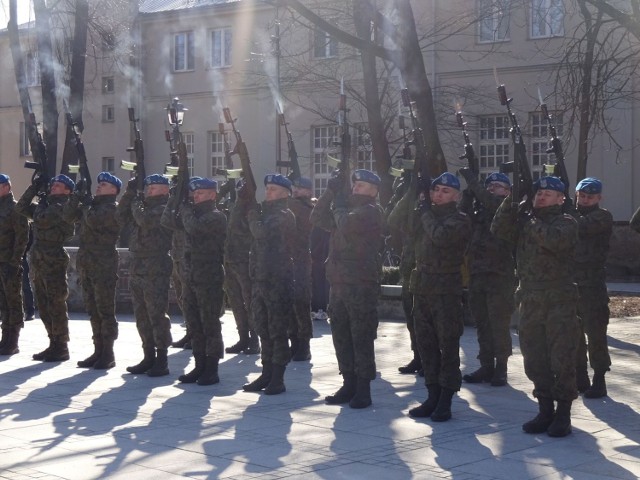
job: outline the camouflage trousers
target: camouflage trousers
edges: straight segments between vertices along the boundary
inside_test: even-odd
[[[22,277],[23,273],[22,266],[15,267],[7,263],[0,263],[0,315],[2,322],[2,329],[13,328],[21,329],[24,325],[24,318],[22,294]]]
[[[510,320],[515,307],[514,302],[514,281],[512,277],[493,273],[471,274],[469,285],[469,301],[472,314],[476,322],[479,351],[478,358],[482,365],[493,364],[495,358],[508,358],[512,353],[512,343],[510,329]]]
[[[456,391],[460,389],[461,383],[460,358],[459,354],[460,338],[464,330],[461,292],[460,294],[449,294],[429,295],[415,294],[413,313],[416,339],[424,373],[425,385],[438,384],[442,387]]]
[[[67,300],[68,296],[67,271],[69,256],[62,248],[53,250],[49,253],[37,248],[32,248],[29,255],[34,292],[40,316],[49,337],[65,342],[69,341]]]
[[[341,374],[355,374],[357,377],[372,380],[376,378],[376,370],[374,342],[377,337],[378,320],[377,309],[378,298],[380,289],[378,284],[331,284],[328,310],[333,341],[339,368]]]
[[[179,308],[184,312],[183,303],[183,286],[185,282],[186,276],[185,261],[181,258],[172,258],[172,262],[171,285],[173,286]]]
[[[575,288],[558,289],[539,291],[519,291],[520,309],[520,321],[519,332],[521,352],[523,356],[525,373],[534,384],[533,397],[551,398],[555,400],[570,401],[577,398],[576,377],[576,356],[578,341],[578,322],[576,314],[577,293]]]
[[[98,266],[78,267],[82,289],[84,303],[89,315],[94,340],[101,339],[108,341],[112,341],[118,338],[118,324],[115,313],[115,300],[117,280],[118,257],[116,252],[102,258]]]
[[[601,286],[595,287],[579,287],[579,297],[577,305],[580,333],[577,354],[577,367],[579,371],[587,369],[587,353],[591,367],[596,371],[608,371],[611,364],[607,341],[607,330],[609,322],[610,311],[608,305],[609,299],[605,283]],[[584,341],[586,333],[587,342]]]
[[[170,319],[167,313],[169,284],[172,267],[171,259],[168,255],[139,258],[133,257],[130,279],[129,283],[137,329],[142,341],[143,350],[152,348],[167,349],[171,344]]]
[[[413,305],[414,301],[413,294],[410,290],[409,284],[410,280],[409,278],[403,278],[402,283],[401,296],[402,306],[406,321],[406,325],[409,333],[411,350],[415,353],[417,353],[417,345],[415,331],[415,326],[413,318]]]
[[[224,349],[220,317],[224,295],[223,286],[224,278],[221,265],[213,265],[203,260],[197,261],[197,266],[194,267],[195,259],[187,269],[188,275],[188,280],[183,286],[183,306],[188,330],[192,336],[191,342],[194,356],[204,355],[220,359],[224,357]]]
[[[302,260],[304,261],[294,262],[294,287],[293,296],[294,306],[291,317],[289,328],[289,338],[297,338],[301,340],[309,340],[313,335],[313,328],[311,316],[311,262]]]
[[[251,303],[251,280],[249,276],[249,267],[248,262],[234,263],[225,263],[225,274],[224,287],[231,309],[233,313],[239,335],[242,338],[247,336],[250,330],[254,331],[256,329],[250,323],[250,312],[249,308]]]
[[[293,283],[290,278],[278,278],[271,282],[255,281],[252,286],[251,312],[256,331],[260,338],[261,344],[261,358],[263,364],[286,365],[290,359],[290,352],[287,332],[293,301],[292,291]]]

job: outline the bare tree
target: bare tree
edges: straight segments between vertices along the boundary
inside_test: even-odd
[[[586,2],[597,8],[603,13],[620,24],[621,26],[625,28],[640,41],[640,0],[628,0],[631,11],[628,13],[613,5],[614,2],[604,0],[586,0]]]

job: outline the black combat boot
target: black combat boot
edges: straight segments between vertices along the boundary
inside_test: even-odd
[[[169,375],[168,360],[168,354],[167,349],[162,349],[158,348],[156,351],[156,356],[155,361],[152,367],[147,371],[147,375],[151,377],[157,377]]]
[[[311,360],[310,343],[310,339],[298,339],[298,345],[297,349],[295,353],[292,357],[292,361],[307,361]]]
[[[289,339],[290,343],[290,353],[292,359],[295,355],[298,349],[299,341],[297,337],[292,337]]]
[[[205,366],[204,370],[197,380],[197,384],[202,386],[211,385],[219,383],[218,367],[219,363],[219,358],[212,356],[206,356],[205,361]]]
[[[70,357],[68,348],[67,341],[60,338],[54,338],[52,349],[45,355],[44,360],[46,362],[59,362],[69,360]]]
[[[589,389],[584,392],[584,397],[593,399],[594,398],[601,398],[606,396],[607,392],[605,379],[605,375],[606,371],[595,371],[594,374],[593,381]]]
[[[441,391],[441,388],[439,384],[427,384],[428,398],[420,405],[409,410],[409,416],[416,418],[430,417],[436,408],[438,403]]]
[[[93,368],[99,370],[105,370],[113,368],[116,364],[115,359],[114,348],[114,343],[115,339],[108,339],[106,340],[102,340],[102,350],[100,356],[96,362],[94,363]]]
[[[470,374],[463,375],[463,380],[467,383],[477,383],[490,382],[493,377],[495,368],[494,367],[493,360],[489,363],[481,363],[481,367],[476,370]]]
[[[102,352],[103,347],[103,343],[101,338],[97,338],[93,340],[94,348],[94,352],[90,356],[83,360],[77,362],[77,366],[81,368],[92,368],[99,358]]]
[[[20,327],[8,327],[3,330],[3,338],[5,338],[5,342],[0,349],[0,355],[6,356],[9,355],[13,355],[19,353],[18,343],[20,332]]]
[[[276,395],[282,393],[286,391],[286,387],[284,383],[284,374],[286,369],[286,365],[273,365],[272,375],[269,383],[264,390],[265,395]]]
[[[155,360],[155,348],[149,347],[144,349],[144,356],[142,360],[139,364],[132,366],[127,367],[126,369],[129,373],[136,374],[143,374],[147,372],[154,364]]]
[[[247,346],[244,350],[244,353],[248,355],[259,354],[261,353],[260,345],[259,341],[259,337],[254,331],[249,331],[249,341]]]
[[[2,349],[6,343],[8,335],[8,327],[4,328],[2,328],[2,335],[0,339],[0,349]],[[3,313],[0,317],[6,318],[6,314]]]
[[[53,340],[51,336],[49,336],[49,345],[43,351],[33,354],[32,356],[32,360],[43,361],[49,352],[53,347]]]
[[[225,352],[231,354],[238,354],[244,351],[248,347],[249,343],[249,337],[248,333],[240,335],[239,341],[233,345],[229,347],[225,348]]]
[[[204,371],[205,367],[205,355],[198,354],[200,355],[194,355],[195,366],[189,373],[181,375],[178,378],[179,382],[184,383],[195,383]]]
[[[539,411],[538,415],[531,420],[523,424],[522,428],[525,433],[534,434],[545,433],[553,421],[554,417],[554,404],[553,399],[544,397],[538,397]]]
[[[333,395],[325,396],[325,402],[330,405],[335,405],[348,403],[354,396],[356,392],[356,378],[355,374],[351,373],[343,373],[343,384]]]
[[[420,371],[422,367],[418,352],[414,352],[414,356],[412,360],[408,364],[398,367],[399,373],[404,374],[414,374]]]
[[[451,411],[452,399],[456,391],[442,386],[436,409],[432,413],[430,419],[436,422],[443,422],[451,419],[452,415]]]
[[[370,384],[371,380],[359,377],[357,377],[356,384],[356,390],[355,394],[349,402],[349,407],[356,409],[360,409],[368,407],[372,404],[370,388]]]
[[[572,401],[558,401],[557,403],[557,408],[553,420],[547,429],[547,434],[552,437],[563,437],[569,435],[572,431],[570,414]]]
[[[491,386],[505,386],[507,383],[507,357],[503,358],[496,358],[496,362],[494,372],[490,382]]]
[[[588,373],[586,364],[583,366],[578,366],[576,369],[576,386],[579,393],[583,393],[587,391],[591,386],[590,379]]]
[[[263,363],[263,368],[261,373],[259,377],[253,381],[247,384],[243,385],[243,390],[247,392],[258,392],[262,390],[269,385],[272,375],[273,367],[271,363]]]
[[[172,342],[171,347],[176,348],[187,348],[186,345],[190,342],[191,338],[191,334],[187,332],[182,338],[174,342]]]

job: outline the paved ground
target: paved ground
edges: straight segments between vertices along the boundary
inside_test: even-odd
[[[138,361],[142,352],[131,316],[120,316],[120,338],[116,345],[118,366],[107,372],[77,369],[75,363],[90,353],[90,327],[84,315],[72,316],[72,361],[52,365],[31,361],[31,355],[45,346],[44,329],[39,321],[28,322],[21,337],[22,353],[0,361],[0,478],[95,479],[99,478],[146,479],[196,478],[273,479],[286,478],[363,479],[445,478],[464,479],[593,479],[640,478],[640,400],[637,383],[640,376],[640,317],[611,320],[610,343],[614,367],[608,378],[610,398],[574,402],[574,434],[564,439],[525,435],[520,426],[536,412],[529,382],[524,375],[516,332],[508,387],[497,388],[484,385],[465,386],[453,402],[453,420],[440,424],[408,418],[406,411],[426,397],[421,378],[397,374],[396,366],[408,360],[406,327],[400,322],[381,321],[377,349],[379,377],[373,384],[374,408],[361,410],[325,405],[323,399],[340,385],[328,324],[315,322],[312,363],[292,363],[286,372],[287,393],[271,397],[239,390],[241,385],[258,374],[257,356],[227,355],[220,367],[222,382],[215,386],[180,385],[175,379],[190,363],[190,352],[172,349],[170,357],[171,376],[159,378],[128,375],[123,368]],[[476,367],[475,329],[467,328],[462,339],[462,360],[465,371]],[[224,318],[224,334],[229,344],[237,340],[233,320],[228,313]],[[172,329],[176,338],[183,334],[177,317]]]

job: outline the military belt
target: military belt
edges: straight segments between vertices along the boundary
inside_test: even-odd
[[[558,279],[546,281],[520,281],[520,288],[523,290],[549,290],[553,289],[566,287],[574,285],[573,281],[567,277],[562,279]]]

